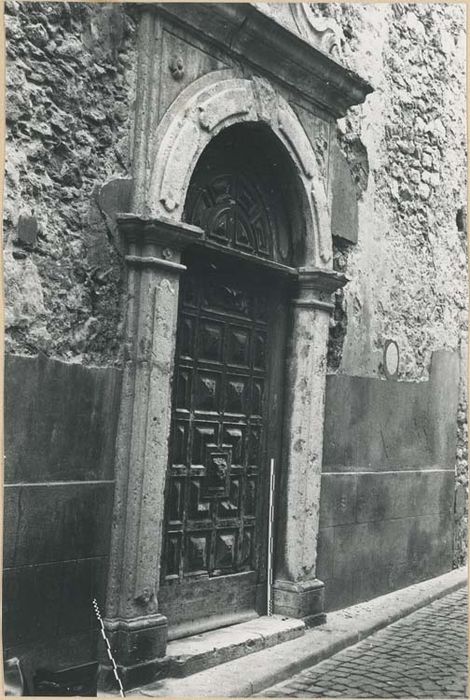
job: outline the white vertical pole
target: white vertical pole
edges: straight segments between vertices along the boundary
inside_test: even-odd
[[[270,462],[270,476],[269,499],[269,510],[268,533],[268,550],[267,583],[267,613],[269,617],[273,614],[273,534],[274,512],[274,488],[275,484],[274,463],[273,457]]]

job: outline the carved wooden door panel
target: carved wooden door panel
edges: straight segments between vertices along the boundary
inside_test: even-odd
[[[161,610],[168,616],[173,636],[249,618],[263,610],[264,599],[267,510],[267,481],[269,456],[275,452],[276,439],[272,435],[279,412],[279,390],[272,392],[270,376],[273,325],[277,314],[278,330],[282,330],[280,289],[261,274],[250,276],[230,273],[227,264],[206,255],[192,258],[181,287],[170,453],[166,502],[164,554],[162,564]],[[271,451],[265,449],[271,433]]]

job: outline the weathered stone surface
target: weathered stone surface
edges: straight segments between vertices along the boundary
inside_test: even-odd
[[[268,4],[260,3],[253,3],[259,10],[273,17],[276,21],[285,26],[291,31],[296,33],[309,43],[316,48],[338,60],[341,55],[341,47],[339,27],[334,19],[314,15],[305,3],[291,3],[284,5],[277,3]]]
[[[273,684],[290,678],[293,674],[327,659],[340,650],[355,644],[375,632],[403,618],[407,627],[410,614],[446,594],[466,587],[467,571],[463,568],[371,601],[329,614],[326,623],[298,638],[262,651],[253,656],[238,659],[213,669],[209,669],[189,678],[160,680],[140,690],[147,697],[207,696],[244,697],[255,695],[265,696],[269,693],[262,691]],[[278,694],[285,698],[285,691]],[[321,692],[322,698],[327,692]]]
[[[435,353],[429,382],[397,382],[343,375],[330,375],[327,380],[327,393],[325,419],[323,470],[328,472],[368,470],[381,471],[393,469],[418,468],[428,469],[433,467],[453,469],[456,451],[456,424],[459,386],[458,357],[449,353]]]
[[[22,214],[18,218],[17,233],[18,241],[24,245],[31,246],[36,242],[38,231],[38,225],[35,217]]]
[[[109,541],[109,526],[111,518],[113,495],[113,483],[87,482],[81,484],[75,483],[20,485],[12,485],[5,488],[4,499],[4,539],[3,562],[5,568],[94,557],[108,557]]]
[[[321,484],[320,513],[320,527],[325,528],[337,525],[355,522],[356,516],[356,504],[357,476],[354,474],[323,474]]]
[[[324,528],[358,522],[371,522],[415,515],[422,515],[438,512],[447,512],[450,516],[454,507],[454,477],[453,470],[416,470],[368,472],[360,472],[359,467],[356,474],[335,473],[322,475],[322,483],[320,517],[320,528]]]
[[[298,192],[298,200],[301,204],[304,254],[303,265],[329,268],[332,256],[330,214],[327,203],[326,187],[313,148],[299,119],[287,100],[266,79],[256,76],[251,79],[239,78],[235,71],[213,71],[182,91],[160,121],[155,135],[143,135],[145,156],[136,163],[136,193],[132,205],[141,215],[168,218],[176,223],[183,220],[185,198],[191,175],[198,160],[213,137],[230,126],[247,122],[259,122],[267,125],[283,145],[295,167]],[[154,109],[145,93],[141,99],[149,103],[148,109]],[[145,55],[150,48],[146,45],[140,49]]]
[[[125,339],[125,359],[116,450],[116,481],[105,622],[127,686],[145,675],[154,673],[165,654],[167,635],[167,619],[158,612],[159,567],[162,549],[162,525],[169,438],[172,377],[175,349],[178,306],[179,276],[186,268],[179,262],[181,253],[178,244],[168,249],[165,237],[169,225],[155,223],[152,228],[123,226],[126,260],[128,264]],[[102,656],[107,673],[111,671],[108,658]]]
[[[320,528],[318,554],[318,574],[326,583],[326,597],[330,602],[336,594],[331,589],[330,583],[334,578],[334,565],[338,566],[344,556],[344,566],[355,570],[355,561],[358,554],[355,544],[360,548],[359,523],[376,524],[385,539],[394,529],[396,519],[408,519],[410,530],[408,537],[415,526],[415,518],[420,518],[420,523],[426,524],[425,517],[441,517],[449,529],[452,517],[454,494],[454,475],[452,470],[433,471],[415,471],[345,474],[326,474],[322,478]],[[370,555],[377,557],[373,577],[380,579],[382,569],[389,566],[389,556],[397,565],[397,569],[413,564],[410,549],[403,562],[395,559],[381,541],[373,553],[371,543]],[[350,552],[347,548],[337,552],[341,534],[346,525],[357,534],[352,537]],[[429,540],[423,544],[423,557],[433,556],[434,541]],[[350,595],[363,595],[360,585]],[[340,588],[339,580],[332,583],[333,588]],[[448,552],[444,561],[449,562]],[[440,566],[437,559],[435,565]]]
[[[454,498],[454,457],[456,450],[456,425],[459,385],[458,358],[452,353],[435,353],[430,378],[427,382],[395,382],[361,377],[331,376],[327,378],[324,445],[317,574],[325,583],[326,608],[330,610],[363,600],[442,572],[452,566],[452,550]],[[461,522],[465,516],[462,511],[457,516]]]
[[[345,271],[352,278],[344,293],[343,308],[348,317],[340,365],[331,367],[349,374],[380,375],[381,349],[388,338],[396,340],[401,350],[400,378],[423,379],[428,375],[431,353],[440,347],[456,350],[467,325],[467,273],[465,236],[456,223],[456,216],[466,199],[465,12],[463,5],[446,6],[425,4],[415,5],[384,4],[366,8],[358,4],[314,3],[308,8],[315,16],[335,19],[340,28],[343,63],[371,81],[375,89],[360,108],[352,108],[347,117],[339,122],[339,144],[357,180],[359,244],[348,253]],[[365,151],[369,173],[367,178],[357,150],[351,147],[359,141]]]
[[[334,139],[333,138],[330,153],[331,199],[331,236],[346,240],[351,243],[358,243],[358,192],[353,179],[348,161],[342,153]]]
[[[112,369],[88,368],[50,360],[43,356],[33,358],[7,355],[5,359],[5,442],[4,549],[3,619],[5,625],[4,648],[7,656],[16,655],[20,657],[29,683],[38,665],[54,668],[93,661],[96,657],[96,623],[90,605],[94,595],[103,606],[108,563],[110,526],[113,498],[113,460],[120,373]]]
[[[467,558],[468,522],[468,425],[467,421],[468,411],[468,383],[467,379],[468,365],[468,350],[467,343],[462,342],[460,349],[460,370],[459,403],[457,414],[457,435],[455,497],[454,528],[454,566],[462,566]]]
[[[42,284],[38,268],[31,259],[22,257],[18,258],[13,256],[11,250],[5,250],[3,258],[4,262],[4,277],[5,297],[8,301],[5,307],[5,327],[8,335],[15,335],[27,332],[31,342],[35,344],[41,351],[47,351],[51,342],[51,338],[46,321],[47,315]]]
[[[309,545],[316,540],[318,528],[322,456],[322,434],[324,401],[327,340],[330,305],[326,300],[336,286],[341,286],[341,282],[331,281],[330,294],[317,288],[309,280],[308,269],[300,276],[299,297],[293,303],[293,324],[288,353],[288,378],[286,388],[286,397],[284,459],[286,467],[281,476],[280,489],[285,495],[279,514],[279,525],[277,529],[277,561],[276,578],[281,581],[304,582],[315,579],[316,548]]]
[[[121,242],[115,228],[115,212],[129,207],[131,161],[135,176],[133,202],[146,201],[154,162],[164,171],[169,153],[177,185],[194,146],[234,121],[258,119],[274,129],[295,163],[304,184],[301,233],[307,259],[325,267],[331,266],[331,228],[339,230],[335,197],[327,201],[325,185],[334,186],[333,123],[306,103],[318,76],[308,76],[308,66],[279,63],[270,83],[237,62],[251,53],[269,70],[259,32],[251,33],[250,20],[239,28],[233,18],[242,15],[229,7],[207,30],[222,33],[218,47],[204,46],[200,34],[189,41],[191,23],[163,31],[155,17],[138,31],[146,50],[136,59],[135,9],[129,5],[94,5],[81,3],[16,3],[7,3],[7,138],[5,220],[6,349],[27,354],[43,353],[82,364],[107,365],[122,361],[121,348],[125,347],[126,372],[121,457],[132,440],[133,476],[117,494],[117,519],[128,505],[130,538],[116,535],[116,550],[124,543],[127,559],[117,578],[126,583],[125,614],[152,598],[158,564],[159,536],[165,463],[176,287],[167,279],[154,286],[147,270],[127,301],[155,293],[160,310],[143,300],[138,350],[130,337],[124,340],[120,301],[124,269]],[[384,341],[394,338],[401,349],[400,380],[426,380],[432,352],[443,347],[455,351],[466,327],[466,239],[462,208],[465,197],[465,33],[462,7],[431,5],[358,5],[326,3],[297,8],[271,6],[273,14],[289,18],[284,25],[327,52],[338,49],[346,66],[371,79],[377,91],[339,123],[340,161],[348,163],[352,178],[346,177],[352,230],[358,229],[358,244],[337,241],[333,255],[335,269],[352,278],[346,289],[336,294],[328,360],[323,350],[328,332],[326,308],[309,316],[301,309],[296,320],[301,327],[299,372],[294,378],[296,392],[290,461],[288,466],[291,550],[283,542],[290,579],[308,579],[315,575],[315,539],[318,531],[324,374],[327,360],[332,371],[379,378]],[[446,380],[433,387],[357,388],[357,403],[346,401],[335,416],[342,436],[325,445],[325,467],[342,470],[443,466],[451,473],[457,453],[457,494],[455,513],[455,561],[465,557],[467,466],[465,381],[460,386],[457,452],[450,417],[454,412],[455,384],[452,366]],[[29,397],[45,384],[28,368],[24,372],[28,390],[11,385],[26,408],[24,420],[15,409],[7,425],[11,466],[7,465],[7,479],[111,477],[110,441],[99,455],[94,441],[115,436],[106,419],[91,423],[85,414],[103,414],[103,406],[85,376],[72,369],[74,394],[59,395],[65,374],[50,372],[59,382],[29,408]],[[378,487],[376,474],[355,477],[352,493],[346,493],[349,474],[324,478],[329,489],[322,510],[328,541],[320,539],[318,567],[324,563],[328,578],[336,582],[335,536],[353,523],[357,537],[366,539],[372,522],[389,523],[394,514],[408,524],[396,536],[406,540],[419,530],[424,566],[412,575],[433,571],[438,563],[425,560],[433,535],[425,514],[410,516],[410,508],[422,506],[419,484],[431,477],[427,473],[406,486],[406,476],[386,477],[374,504],[352,499]],[[395,576],[382,570],[375,590],[365,574],[330,586],[331,596],[365,595],[409,579],[409,570]],[[448,513],[448,475],[440,497],[437,480],[425,488],[430,498]],[[173,199],[170,185],[166,209],[182,213],[185,187]],[[131,658],[131,645],[145,637],[126,628],[122,647]],[[313,96],[339,109],[342,99],[326,90]],[[383,526],[382,537],[367,544],[387,550],[390,530]],[[294,35],[297,56],[316,55]],[[161,344],[153,345],[146,333],[152,319]],[[34,416],[39,415],[39,436],[27,447],[22,446],[35,431]],[[171,68],[173,58],[181,56],[184,62],[178,77]],[[356,379],[338,378],[338,390],[355,386]],[[300,384],[312,369],[314,391]],[[158,424],[144,435],[143,422],[154,417]],[[83,410],[73,426],[69,416],[78,404]],[[287,75],[302,93],[289,95]],[[92,443],[76,441],[88,426]],[[217,85],[205,72],[224,72]],[[191,100],[204,81],[203,101]],[[222,49],[224,42],[232,49],[230,58]],[[164,647],[164,635],[151,642]],[[62,430],[73,435],[67,446]],[[346,535],[341,557],[349,552]],[[435,548],[447,565],[447,553]],[[157,399],[146,403],[146,391]],[[103,379],[102,395],[110,396]]]
[[[104,600],[107,560],[101,557],[88,559],[20,567],[5,570],[3,581],[4,610],[3,614],[4,634],[4,648],[9,650],[20,649],[29,644],[39,644],[43,647],[56,647],[57,640],[71,638],[75,635],[89,633],[96,630],[96,620],[91,603],[94,596],[100,601]],[[93,648],[77,649],[77,655],[93,652]],[[56,664],[54,658],[50,657],[48,662]],[[74,601],[74,605],[69,604],[70,598]]]
[[[285,615],[292,618],[302,618],[310,622],[314,621],[318,623],[324,622],[324,586],[323,582],[313,578],[309,580],[296,582],[284,580],[277,578],[273,586],[274,607],[278,614]]]
[[[130,165],[129,132],[135,67],[134,21],[131,6],[117,5],[22,3],[12,2],[6,11],[7,41],[6,116],[7,120],[5,194],[4,203],[6,348],[12,352],[29,354],[41,351],[64,359],[81,357],[85,363],[105,364],[118,358],[120,351],[120,300],[121,272],[118,253],[109,240],[105,216],[94,225],[93,236],[108,253],[97,262],[85,245],[90,227],[88,220],[93,203],[93,190],[113,177],[127,177]],[[17,253],[27,256],[15,261]]]
[[[356,522],[370,522],[437,513],[447,513],[449,519],[452,513],[454,496],[453,489],[453,470],[437,471],[427,472],[414,472],[367,474],[357,474],[357,485]]]
[[[261,617],[249,622],[242,623],[180,640],[169,642],[166,654],[170,659],[170,675],[177,676],[186,676],[203,670],[261,650],[300,636],[305,632],[305,623],[300,620],[286,619],[278,615]]]
[[[288,438],[286,442],[286,461],[289,467],[287,473],[283,474],[281,488],[286,494],[285,513],[281,512],[284,520],[278,534],[279,560],[277,574],[279,578],[297,581],[315,577],[315,549],[308,544],[314,540],[318,525],[322,458],[321,426],[323,421],[322,411],[324,403],[324,381],[323,370],[325,363],[328,316],[324,311],[314,309],[298,308],[295,312],[297,322],[294,331],[295,335],[291,340],[293,348],[298,348],[298,355],[291,357],[289,392],[287,397],[288,415]],[[315,343],[311,331],[313,320],[315,325]]]
[[[467,685],[467,642],[468,632],[467,609],[467,592],[465,588],[461,589],[432,603],[377,632],[362,641],[293,677],[286,682],[258,694],[267,697],[329,697],[332,691],[335,697],[465,697]],[[357,623],[358,612],[379,624],[380,617],[363,604],[361,611],[358,606],[346,609],[343,614]],[[381,599],[384,614],[391,613],[395,616],[393,601],[388,595]]]
[[[452,568],[452,521],[447,510],[433,515],[416,516],[329,528],[327,534],[330,560],[322,559],[328,566],[323,571],[319,566],[318,575],[323,577],[325,585],[325,610],[330,611],[380,595],[444,573]],[[323,537],[322,529],[319,538]]]

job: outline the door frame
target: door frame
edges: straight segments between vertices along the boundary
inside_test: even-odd
[[[127,276],[125,306],[123,381],[116,448],[116,480],[105,623],[127,684],[136,673],[141,683],[144,671],[154,678],[164,661],[168,622],[158,609],[159,570],[161,555],[164,487],[168,455],[169,417],[177,319],[179,276],[186,268],[180,263],[183,248],[205,239],[202,229],[182,223],[182,205],[193,169],[206,144],[227,125],[259,120],[272,130],[290,160],[291,189],[298,194],[294,239],[297,288],[291,303],[291,329],[286,369],[286,412],[284,417],[281,489],[286,496],[279,517],[276,578],[274,588],[274,611],[285,616],[313,618],[323,614],[323,584],[316,579],[316,542],[318,533],[327,342],[332,292],[345,284],[346,278],[332,269],[330,221],[325,188],[318,174],[315,155],[304,130],[294,111],[266,80],[230,77],[231,71],[219,71],[199,79],[183,90],[158,126],[152,148],[153,168],[151,181],[141,213],[116,216],[124,248]],[[271,262],[273,269],[286,268]],[[204,119],[198,107],[204,105]]]

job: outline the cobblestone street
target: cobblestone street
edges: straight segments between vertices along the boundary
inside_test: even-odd
[[[467,589],[461,589],[423,608],[369,637],[361,642],[306,670],[286,681],[259,694],[266,697],[341,697],[360,698],[364,697],[427,698],[467,698]]]

